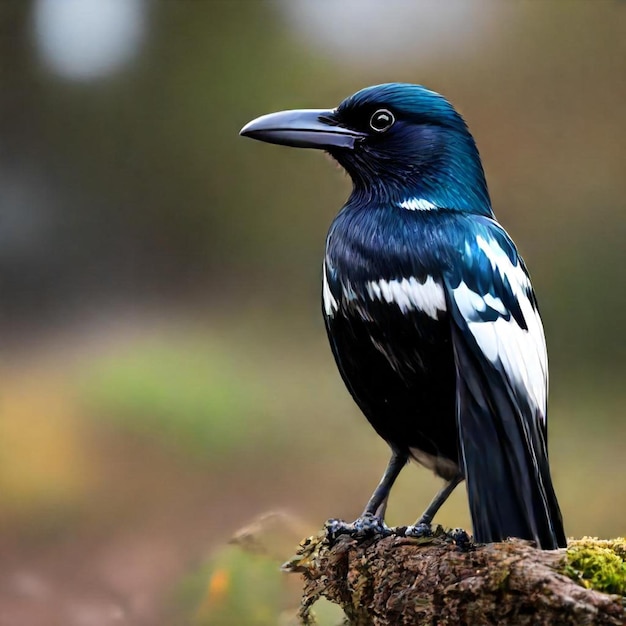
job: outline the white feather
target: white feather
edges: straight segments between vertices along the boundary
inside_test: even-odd
[[[380,300],[382,296],[380,286],[375,282],[368,282],[366,285],[366,289],[371,300],[377,299]]]
[[[414,277],[406,278],[399,280],[395,279],[390,281],[383,280],[371,281],[366,284],[367,293],[372,300],[379,300],[398,305],[403,314],[413,310],[420,311],[437,320],[438,312],[446,310],[445,296],[442,285],[429,276],[423,283],[418,282]]]
[[[465,283],[461,283],[452,293],[460,312],[467,321],[469,329],[483,353],[493,364],[502,368],[513,385],[525,393],[544,420],[546,415],[548,374],[545,338],[540,316],[529,298],[530,282],[520,263],[512,264],[508,256],[495,240],[487,240],[479,236],[477,240],[478,247],[482,250],[490,261],[493,270],[499,272],[502,277],[506,278],[519,305],[528,329],[522,329],[513,316],[508,315],[501,299],[489,294],[483,296],[472,291]],[[485,312],[487,305],[502,315],[494,321],[482,321],[478,313]]]
[[[428,211],[439,208],[437,206],[429,201],[422,198],[408,198],[398,204],[399,207],[409,210]]]
[[[323,268],[323,298],[324,310],[327,316],[332,317],[338,309],[338,304],[330,289],[328,282],[327,275],[326,262],[324,259]]]

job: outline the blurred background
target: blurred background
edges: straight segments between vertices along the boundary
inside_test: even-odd
[[[465,116],[481,150],[496,214],[516,241],[529,266],[544,316],[551,366],[550,458],[568,534],[610,537],[625,533],[626,499],[625,343],[626,179],[626,2],[615,0],[556,2],[317,0],[250,1],[26,0],[0,3],[0,319],[2,406],[0,435],[0,625],[85,626],[115,624],[276,624],[297,597],[272,566],[243,562],[224,544],[236,530],[261,513],[285,509],[302,521],[303,534],[315,531],[327,517],[356,517],[387,462],[387,450],[352,404],[331,359],[319,310],[321,263],[326,229],[351,188],[348,180],[315,151],[292,151],[239,138],[238,129],[255,116],[278,109],[331,107],[364,85],[390,81],[418,82],[445,94]],[[409,523],[419,514],[440,484],[427,470],[411,467],[404,472],[390,502],[389,523]],[[442,524],[469,527],[464,490],[460,488],[438,517]],[[281,557],[295,550],[297,533]]]

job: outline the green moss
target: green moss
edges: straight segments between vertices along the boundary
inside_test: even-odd
[[[579,540],[571,541],[567,549],[567,562],[565,568],[565,574],[585,587],[598,591],[626,596],[626,539],[600,540],[596,538],[585,537]]]

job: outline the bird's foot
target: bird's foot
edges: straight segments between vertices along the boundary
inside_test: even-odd
[[[457,528],[446,531],[446,536],[453,541],[458,548],[462,551],[465,552],[471,549],[473,545],[472,540],[466,531],[460,528]]]
[[[369,513],[365,513],[351,523],[338,519],[329,519],[324,526],[329,541],[334,542],[341,536],[347,536],[353,539],[360,540],[393,536],[427,540],[430,541],[437,538],[450,541],[456,545],[460,551],[466,552],[472,549],[474,544],[469,534],[461,528],[445,529],[441,526],[419,521],[415,524],[407,526],[388,527],[382,518]]]
[[[347,535],[355,539],[362,539],[378,537],[386,537],[392,535],[393,531],[386,525],[383,519],[374,515],[365,513],[351,523],[336,519],[331,519],[326,522],[325,527],[328,536],[330,540],[334,540],[343,535]]]
[[[433,533],[432,526],[428,523],[418,523],[416,524],[407,526],[404,532],[405,537],[419,538],[432,537]]]

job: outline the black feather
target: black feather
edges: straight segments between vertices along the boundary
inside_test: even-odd
[[[545,434],[538,419],[529,419],[530,406],[520,406],[519,400],[512,391],[505,374],[487,360],[466,327],[465,321],[451,300],[452,332],[457,381],[457,420],[462,467],[467,480],[467,489],[475,539],[480,542],[500,541],[511,536],[533,540],[543,549],[555,549],[566,545],[561,515],[549,472]]]

